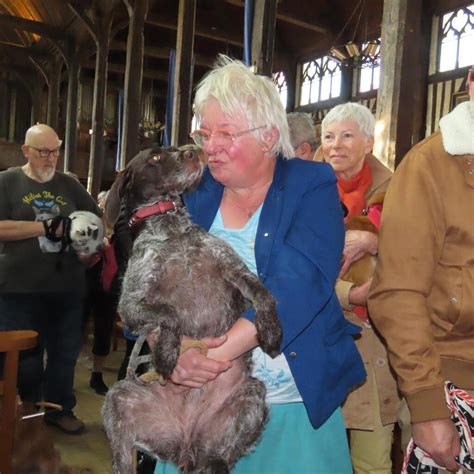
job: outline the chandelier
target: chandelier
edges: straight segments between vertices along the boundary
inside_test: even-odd
[[[348,20],[339,33],[329,51],[330,56],[342,64],[358,68],[378,65],[380,60],[380,39],[371,40],[367,40],[367,21],[366,0],[359,0]],[[353,18],[357,14],[358,14],[354,29],[350,41],[344,44],[337,44],[337,42],[342,35]],[[364,19],[365,27],[364,41],[358,44],[355,40],[359,31],[362,18]]]

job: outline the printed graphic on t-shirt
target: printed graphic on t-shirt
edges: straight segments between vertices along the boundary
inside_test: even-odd
[[[46,221],[60,215],[60,208],[66,204],[65,200],[60,196],[56,196],[47,190],[42,192],[34,193],[29,193],[22,198],[24,204],[30,205],[35,215],[35,221]],[[39,236],[38,239],[39,246],[43,253],[58,253],[61,247],[61,242],[52,242],[44,236]]]

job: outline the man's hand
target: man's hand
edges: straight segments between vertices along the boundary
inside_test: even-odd
[[[460,467],[454,458],[460,454],[460,442],[459,435],[453,423],[450,419],[435,420],[423,422],[413,423],[413,437],[414,443],[428,453],[439,466],[444,467],[450,471],[457,471]]]
[[[176,366],[171,376],[171,381],[175,384],[181,385],[190,388],[199,388],[208,382],[215,379],[221,373],[229,369],[232,365],[232,361],[220,361],[214,360],[203,355],[199,349],[193,349],[188,350],[179,356]],[[219,338],[207,338],[201,340],[209,349],[221,346],[226,340],[226,336]]]
[[[353,305],[362,306],[367,306],[367,300],[368,294],[373,278],[370,278],[369,280],[360,286],[354,286],[350,289],[349,294],[349,303]]]
[[[377,253],[378,239],[378,235],[372,232],[357,230],[348,230],[345,235],[345,243],[343,253],[343,263],[339,275],[340,278],[347,272],[351,264],[367,254],[375,255]]]

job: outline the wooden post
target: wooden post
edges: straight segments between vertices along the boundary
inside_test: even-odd
[[[126,69],[125,76],[123,120],[120,157],[120,168],[124,168],[128,161],[138,152],[139,144],[139,124],[141,117],[141,102],[143,71],[144,41],[144,26],[148,8],[148,0],[136,0],[133,6],[126,0],[124,0],[128,10],[130,19],[127,44]]]
[[[65,149],[63,167],[64,171],[72,171],[74,168],[73,164],[77,151],[77,135],[78,113],[79,80],[80,70],[80,65],[76,49],[73,45],[70,49],[70,53],[67,64],[68,70],[67,114],[66,120]]]
[[[104,133],[105,129],[104,124],[107,87],[107,62],[109,47],[110,34],[113,14],[110,14],[99,19],[98,18],[99,26],[97,33],[97,39],[96,66],[94,84],[92,122],[92,128],[91,145],[87,189],[92,196],[96,198],[100,190],[104,160]]]
[[[253,27],[252,32],[252,64],[256,69],[257,74],[265,75],[271,77],[272,73],[275,36],[276,15],[277,7],[277,0],[255,0],[254,9]]]
[[[341,69],[341,101],[346,102],[351,101],[352,97],[353,85],[354,72],[353,61],[349,65],[344,64]]]
[[[81,9],[79,3],[68,1],[69,7],[82,22],[96,43],[96,56],[93,101],[91,146],[89,164],[87,190],[95,199],[100,189],[104,164],[104,126],[107,86],[108,55],[114,11],[118,4],[118,0],[92,0],[94,9]]]
[[[8,124],[8,88],[6,79],[2,78],[0,80],[0,139],[4,140],[7,138]]]
[[[422,108],[424,91],[423,85],[426,74],[423,68],[422,53],[421,17],[422,11],[422,0],[384,0],[381,43],[382,70],[380,84],[377,97],[376,123],[376,132],[374,154],[389,167],[392,171],[404,155],[416,141],[422,118],[422,114],[413,114],[415,108]]]
[[[32,109],[31,114],[31,124],[33,125],[41,122],[41,110],[42,102],[43,88],[44,84],[42,78],[36,73],[36,80],[33,87]]]
[[[48,101],[47,124],[56,130],[58,129],[59,109],[60,78],[61,78],[62,61],[58,56],[51,65],[49,84]]]
[[[175,146],[187,143],[190,130],[191,112],[191,97],[193,77],[193,60],[194,38],[196,7],[196,0],[180,0],[179,5],[178,27],[177,34],[175,75],[174,79],[175,91],[173,105],[173,110],[172,133],[171,144]]]
[[[9,109],[8,130],[8,141],[13,142],[15,135],[16,116],[17,102],[17,86],[13,84],[10,90],[10,105]]]

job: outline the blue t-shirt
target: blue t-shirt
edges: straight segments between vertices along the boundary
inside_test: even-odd
[[[273,359],[266,354],[258,347],[253,350],[252,357],[254,365],[252,375],[265,383],[267,391],[266,400],[270,403],[275,404],[301,402],[302,400],[285,357],[282,353],[274,359]],[[220,209],[218,210],[209,232],[213,235],[227,242],[242,259],[251,272],[257,274],[255,255],[255,239],[262,207],[261,205],[252,216],[244,227],[237,229],[228,229],[224,225]]]

